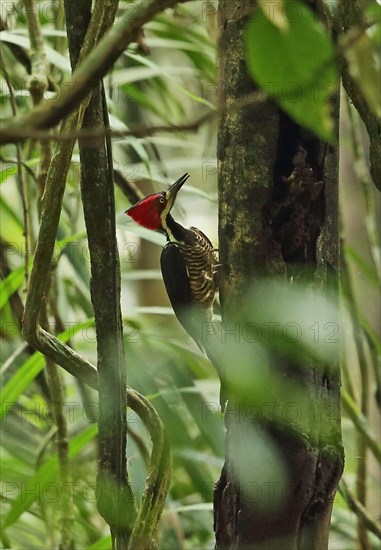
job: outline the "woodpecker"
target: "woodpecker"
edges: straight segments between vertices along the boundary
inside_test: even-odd
[[[165,191],[149,195],[138,202],[125,211],[134,221],[146,228],[164,233],[168,241],[162,251],[160,260],[163,279],[169,299],[176,316],[183,327],[193,339],[205,354],[203,336],[206,324],[213,320],[213,305],[218,288],[217,281],[218,254],[210,241],[203,232],[194,227],[185,228],[174,220],[170,212],[180,189],[190,176],[187,172],[182,176]]]

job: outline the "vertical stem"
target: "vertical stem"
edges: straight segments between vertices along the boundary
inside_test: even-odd
[[[369,369],[364,347],[364,338],[361,327],[356,299],[353,289],[349,270],[347,265],[347,293],[351,315],[353,335],[357,350],[358,356],[361,379],[360,409],[365,418],[368,419],[369,407]],[[374,261],[375,270],[379,278],[379,258],[375,257],[372,253],[376,240],[373,231],[373,227],[368,220],[373,217],[369,208],[370,199],[369,186],[370,182],[366,175],[367,172],[363,162],[364,156],[360,150],[360,146],[355,129],[355,124],[354,113],[347,98],[346,102],[351,131],[351,142],[353,150],[354,160],[354,164],[359,172],[358,176],[362,185],[365,197],[366,214],[365,225],[371,250],[371,256]],[[367,489],[366,484],[368,468],[367,465],[367,452],[368,446],[363,434],[357,431],[357,450],[358,460],[356,476],[356,496],[361,505],[366,507],[367,497]],[[369,547],[368,532],[361,516],[357,516],[357,523],[358,541],[362,550],[367,550]]]
[[[46,363],[51,402],[53,406],[53,415],[57,428],[55,443],[57,451],[62,494],[60,501],[61,508],[60,545],[60,550],[71,550],[73,546],[73,539],[72,535],[74,518],[73,503],[71,498],[70,489],[72,479],[69,455],[67,422],[64,412],[65,388],[57,366],[54,362],[47,358]],[[35,2],[31,0],[24,0],[26,11],[31,48],[32,73],[26,85],[31,94],[34,106],[40,103],[48,86],[48,67],[44,47],[44,43]],[[52,149],[50,141],[40,140],[40,167],[37,180],[39,197],[38,208],[40,217],[47,176],[52,159]],[[44,300],[41,310],[41,318],[43,326],[48,330],[49,326],[48,313],[48,302]],[[47,296],[50,286],[50,274],[49,281],[45,291]]]
[[[110,525],[116,549],[126,549],[135,513],[133,496],[128,484],[126,457],[126,379],[120,306],[120,277],[115,225],[114,186],[110,174],[104,139],[100,139],[90,147],[85,141],[80,140],[81,171],[81,186],[85,220],[87,229],[91,264],[91,294],[96,323],[98,359],[99,395],[100,408],[102,412],[99,419],[99,454],[98,485],[99,489],[98,510]],[[101,84],[93,92],[84,120],[84,128],[104,127],[102,93]]]
[[[55,29],[60,31],[65,29],[65,17],[64,4],[63,0],[58,0],[56,4],[55,11],[55,16],[54,21]],[[57,36],[55,39],[55,44],[54,49],[60,53],[64,53],[66,44],[66,40],[65,37]]]
[[[18,174],[18,187],[20,195],[23,212],[24,231],[25,243],[25,256],[24,260],[25,270],[25,282],[26,288],[28,287],[29,275],[29,259],[31,240],[31,228],[29,212],[29,203],[27,189],[22,168],[22,160],[21,147],[20,143],[16,143],[17,172]],[[13,116],[17,116],[17,107],[13,89],[7,70],[4,64],[4,60],[2,55],[0,55],[1,68],[10,96],[10,103]]]
[[[39,21],[36,5],[34,0],[24,0],[30,42],[31,72],[31,76],[26,83],[26,87],[30,92],[34,105],[36,105],[41,102],[44,94],[48,87],[48,80],[47,76],[48,72],[46,56],[44,49],[44,44]]]
[[[369,167],[371,176],[376,187],[380,190],[381,183],[381,145],[380,120],[371,110],[358,85],[350,73],[348,61],[343,56],[342,61],[341,75],[343,85],[350,99],[365,125],[369,138]],[[366,2],[362,0],[340,0],[338,3],[338,21],[339,25],[337,29],[339,33],[346,32],[357,27],[364,27]]]
[[[41,72],[42,75],[46,74],[46,56],[44,52],[44,43],[39,22],[35,0],[24,0],[30,42],[32,59],[32,72]],[[33,63],[37,62],[38,64],[33,67]]]
[[[114,550],[126,550],[136,514],[132,492],[128,483],[126,455],[127,409],[123,337],[120,304],[120,280],[119,261],[116,238],[113,173],[110,147],[106,149],[104,137],[90,142],[79,140],[81,163],[81,191],[90,252],[91,270],[91,295],[95,318],[97,336],[99,395],[101,414],[99,420],[98,498],[98,510],[110,526]],[[91,4],[84,0],[73,8],[72,3],[65,2],[70,56],[73,70],[77,63],[80,49],[85,37]],[[84,117],[83,128],[105,128],[106,105],[102,95],[102,86],[100,82],[93,90]],[[98,37],[102,36],[112,23],[116,13],[118,3],[112,0],[105,3],[95,3],[92,20],[98,24]]]
[[[72,483],[71,466],[69,455],[69,440],[66,417],[64,413],[65,399],[65,387],[58,366],[51,359],[46,358],[46,364],[47,374],[51,398],[50,402],[52,406],[53,414],[53,419],[56,425],[57,429],[55,436],[55,444],[57,451],[59,466],[59,471],[61,486],[61,495],[60,502],[61,508],[60,543],[59,550],[70,550],[74,549],[73,529],[75,516],[74,511],[71,492]],[[46,306],[45,311],[41,313],[45,317],[43,325],[47,326]]]

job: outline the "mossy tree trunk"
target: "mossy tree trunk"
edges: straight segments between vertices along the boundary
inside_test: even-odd
[[[128,546],[136,514],[134,498],[128,479],[126,450],[127,438],[127,400],[122,319],[120,305],[120,268],[116,237],[114,188],[111,146],[102,136],[93,140],[79,139],[81,166],[81,192],[90,254],[91,274],[90,287],[97,338],[97,367],[99,400],[98,445],[97,509],[110,527],[113,550],[125,550]],[[65,1],[70,56],[73,70],[77,64],[91,18],[96,16],[91,11],[91,1],[82,0],[74,6]],[[82,128],[104,130],[108,125],[106,101],[101,81],[92,90],[88,105],[84,114]],[[97,20],[101,37],[113,23],[117,10],[118,3],[113,0],[108,0],[109,21]]]
[[[223,321],[227,327],[240,322],[242,315],[255,321],[255,312],[248,311],[247,290],[254,289],[261,279],[275,277],[287,288],[297,279],[308,287],[318,287],[328,294],[328,286],[337,288],[339,260],[338,207],[338,149],[327,145],[294,122],[269,99],[227,113],[220,121],[218,139],[219,195],[219,236],[220,258],[223,265],[220,288]],[[266,418],[256,418],[255,423],[246,415],[240,415],[240,397],[228,388],[228,404],[225,412],[226,438],[225,464],[214,494],[216,549],[251,548],[266,550],[326,549],[334,494],[343,468],[340,419],[340,380],[337,357],[336,365],[316,364],[316,360],[304,360],[302,368],[288,356],[280,358],[278,354],[270,367],[275,369],[280,380],[291,381],[308,397],[303,402],[304,431],[292,431]],[[244,33],[252,3],[233,13],[228,0],[220,0],[219,89],[222,103],[234,104],[259,91],[248,74],[245,61]],[[243,483],[237,474],[237,453],[248,448],[246,442],[262,434],[279,453],[288,474],[287,490],[281,491],[275,505],[271,505],[271,488],[277,486],[276,480],[262,478],[257,465],[266,460],[262,445],[251,444],[252,454],[244,458],[250,469],[250,478]],[[249,483],[262,488],[262,498],[256,499],[246,490]],[[315,421],[316,409],[329,411],[330,422]],[[264,367],[254,362],[252,368],[254,373]],[[334,111],[338,117],[338,96]]]

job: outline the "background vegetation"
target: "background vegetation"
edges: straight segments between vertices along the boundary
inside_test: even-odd
[[[216,104],[221,90],[216,89],[216,42],[219,34],[215,2],[194,2],[182,4],[157,16],[144,27],[144,36],[123,53],[104,80],[111,126],[121,134],[113,141],[118,239],[122,277],[122,311],[129,385],[142,393],[154,404],[168,431],[174,466],[170,491],[160,525],[159,547],[166,550],[182,548],[197,549],[213,547],[212,490],[224,460],[224,428],[218,405],[219,386],[216,373],[175,321],[164,291],[159,270],[159,255],[165,238],[135,226],[123,213],[135,196],[163,189],[184,172],[191,172],[191,180],[181,191],[175,213],[184,225],[200,227],[217,245],[216,144]],[[107,525],[97,513],[95,494],[98,407],[96,393],[63,372],[64,398],[60,407],[66,419],[70,449],[70,474],[64,487],[59,473],[56,444],[57,424],[56,404],[51,401],[51,389],[44,373],[44,358],[24,343],[21,334],[21,319],[39,223],[43,155],[39,140],[31,139],[17,145],[6,145],[1,150],[0,195],[1,233],[1,281],[0,285],[2,382],[1,501],[2,528],[1,543],[4,548],[55,548],[60,540],[65,519],[72,527],[77,548],[110,548]],[[380,299],[381,259],[379,235],[380,198],[369,173],[368,138],[359,116],[343,89],[341,105],[340,142],[340,190],[342,253],[341,322],[339,330],[343,373],[343,434],[346,458],[344,475],[334,505],[329,548],[340,550],[377,547],[380,492],[380,444],[377,437],[380,427]],[[96,364],[96,343],[89,289],[90,266],[79,187],[79,152],[75,149],[71,162],[57,240],[50,294],[46,295],[49,331],[59,335],[81,354]],[[2,54],[1,107],[5,119],[30,111],[33,102],[26,88],[31,58],[26,9],[22,2],[1,2]],[[363,3],[369,29],[346,47],[347,59],[355,75],[358,70],[373,118],[379,117],[379,42],[380,38],[379,3],[372,1]],[[49,73],[48,98],[71,74],[61,2],[37,2]],[[137,503],[144,488],[150,440],[139,418],[129,410],[128,458],[130,479]],[[135,4],[121,1],[117,19],[128,18]],[[126,135],[131,128],[141,128],[140,135]]]

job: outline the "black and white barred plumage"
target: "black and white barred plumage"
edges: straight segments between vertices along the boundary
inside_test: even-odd
[[[162,252],[161,263],[163,278],[170,301],[177,317],[185,329],[192,337],[204,352],[203,338],[207,328],[206,324],[211,322],[213,318],[213,306],[218,288],[217,275],[218,255],[212,244],[203,232],[194,227],[188,229],[184,228],[169,215],[166,220],[166,230],[168,241]]]
[[[183,254],[184,260],[186,264],[188,272],[191,289],[195,306],[212,309],[213,304],[217,290],[216,269],[218,261],[217,251],[214,249],[212,244],[206,236],[197,228],[191,227],[187,233],[185,243],[178,242],[178,245]],[[212,311],[211,313],[210,320],[212,319]]]

